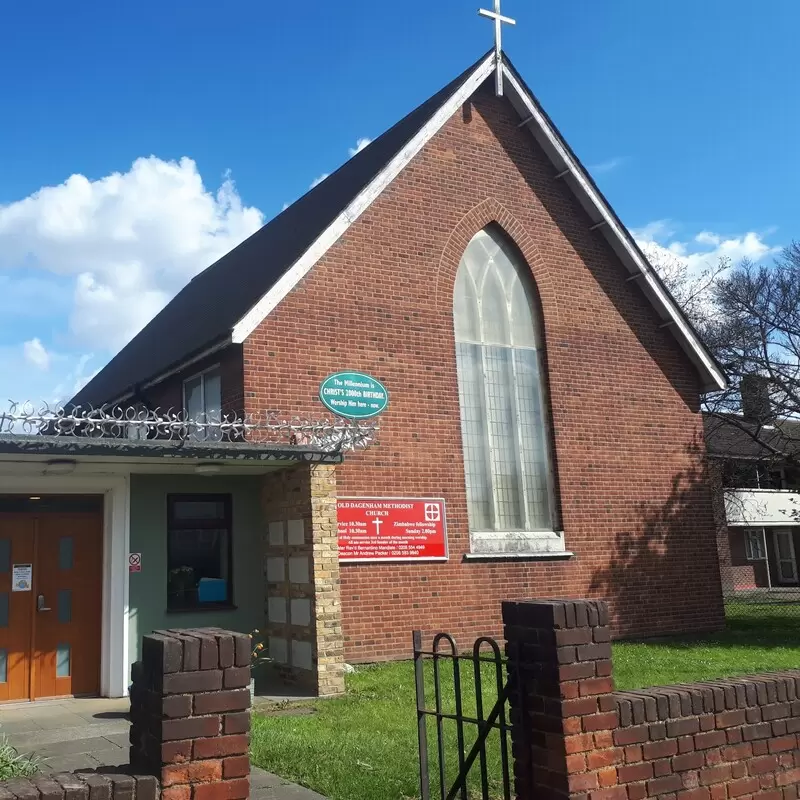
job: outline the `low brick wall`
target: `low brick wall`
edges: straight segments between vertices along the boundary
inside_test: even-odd
[[[158,800],[247,800],[250,790],[250,764],[249,760],[251,644],[248,635],[211,628],[159,631],[143,638],[142,660],[134,665],[131,692],[130,766],[119,769],[119,774],[104,771],[69,773],[0,782],[0,800]]]
[[[76,774],[63,773],[46,776],[39,776],[29,779],[14,779],[0,783],[0,800],[156,800],[159,796],[159,787],[157,779],[151,775],[138,776],[126,774],[88,772]]]
[[[515,785],[519,799],[566,798],[573,800],[732,800],[738,798],[769,800],[797,800],[800,773],[800,670],[627,692],[614,692],[608,609],[601,601],[535,601],[503,604],[510,677],[522,690],[512,697]]]
[[[638,692],[619,692],[615,697],[620,726],[614,733],[614,745],[622,750],[623,761],[616,769],[620,784],[625,784],[628,798],[658,797],[675,791],[688,800],[700,800],[757,795],[765,800],[784,800],[797,797],[797,784],[800,778],[800,670],[703,683],[651,688]]]

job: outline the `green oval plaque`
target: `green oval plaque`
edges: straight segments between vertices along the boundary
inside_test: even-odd
[[[343,417],[357,419],[372,417],[385,410],[388,403],[388,392],[380,382],[368,375],[356,372],[339,372],[331,375],[324,380],[320,387],[319,397],[322,403],[332,412]]]

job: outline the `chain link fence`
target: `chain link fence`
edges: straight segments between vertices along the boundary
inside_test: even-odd
[[[755,528],[727,526],[718,533],[721,582],[728,618],[749,618],[800,617],[800,575],[798,571],[798,556],[800,552],[800,527],[761,527]]]

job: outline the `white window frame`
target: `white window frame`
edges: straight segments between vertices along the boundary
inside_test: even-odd
[[[208,415],[206,403],[206,376],[211,373],[217,372],[219,376],[220,392],[220,408],[216,410],[220,413],[220,421],[221,423],[222,407],[222,377],[219,362],[189,376],[182,381],[182,403],[184,412],[188,418],[189,411],[187,402],[186,387],[189,382],[193,382],[200,378],[201,403],[204,415]],[[191,432],[192,438],[207,440],[212,440],[208,437],[198,437],[195,432]]]
[[[755,562],[766,560],[766,546],[765,533],[762,528],[762,531],[752,530],[745,530],[745,550],[746,560]]]

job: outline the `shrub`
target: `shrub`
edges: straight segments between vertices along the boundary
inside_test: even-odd
[[[32,757],[19,754],[17,750],[11,745],[6,736],[0,736],[0,780],[7,780],[12,778],[29,777],[38,772],[39,768],[38,760]]]

